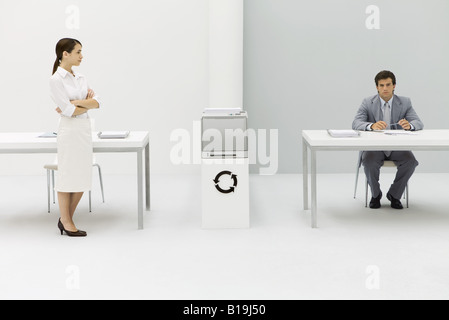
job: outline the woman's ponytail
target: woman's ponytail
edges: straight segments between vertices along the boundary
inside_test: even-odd
[[[53,70],[52,75],[56,72],[59,66],[60,62],[59,58],[57,57],[53,67]]]

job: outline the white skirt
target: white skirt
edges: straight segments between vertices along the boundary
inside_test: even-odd
[[[86,192],[91,190],[92,180],[93,150],[91,124],[90,119],[61,117],[57,137],[57,144],[58,172],[55,186],[55,190],[59,192]]]

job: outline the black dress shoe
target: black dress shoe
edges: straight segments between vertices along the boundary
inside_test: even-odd
[[[58,223],[58,227],[62,236],[64,231],[69,237],[86,237],[87,235],[88,234],[84,231],[80,230],[74,231],[76,232],[66,230],[63,225],[59,218]]]
[[[372,209],[377,209],[381,207],[380,201],[382,197],[382,192],[380,192],[380,194],[376,197],[372,197],[370,203],[369,202],[369,207]]]
[[[403,209],[403,208],[402,204],[400,200],[395,198],[392,196],[390,195],[392,194],[387,193],[387,199],[391,201],[391,207],[397,209]]]

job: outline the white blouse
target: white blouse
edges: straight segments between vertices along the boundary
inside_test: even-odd
[[[61,116],[71,117],[77,107],[70,102],[72,100],[82,100],[86,99],[87,93],[90,88],[85,77],[82,75],[75,72],[74,71],[75,77],[62,67],[58,67],[57,71],[50,77],[50,95],[57,107],[58,107],[62,110]],[[72,117],[83,118],[89,118],[89,117],[87,112],[80,115]],[[100,104],[99,97],[95,94],[93,98]]]

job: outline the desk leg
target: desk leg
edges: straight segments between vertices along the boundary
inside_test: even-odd
[[[145,180],[146,184],[145,188],[146,192],[146,210],[149,211],[150,209],[150,166],[149,147],[149,143],[148,143],[145,148]]]
[[[312,205],[311,203],[312,224],[312,228],[317,228],[317,187],[316,166],[316,152],[315,150],[311,150],[311,199]]]
[[[142,157],[142,150],[138,150],[140,151],[137,151],[137,190],[138,196],[137,194],[138,220],[138,228],[139,230],[143,229],[143,173],[142,168],[143,170]]]
[[[305,139],[302,139],[303,153],[303,209],[307,211],[309,207],[308,202],[308,148]]]

